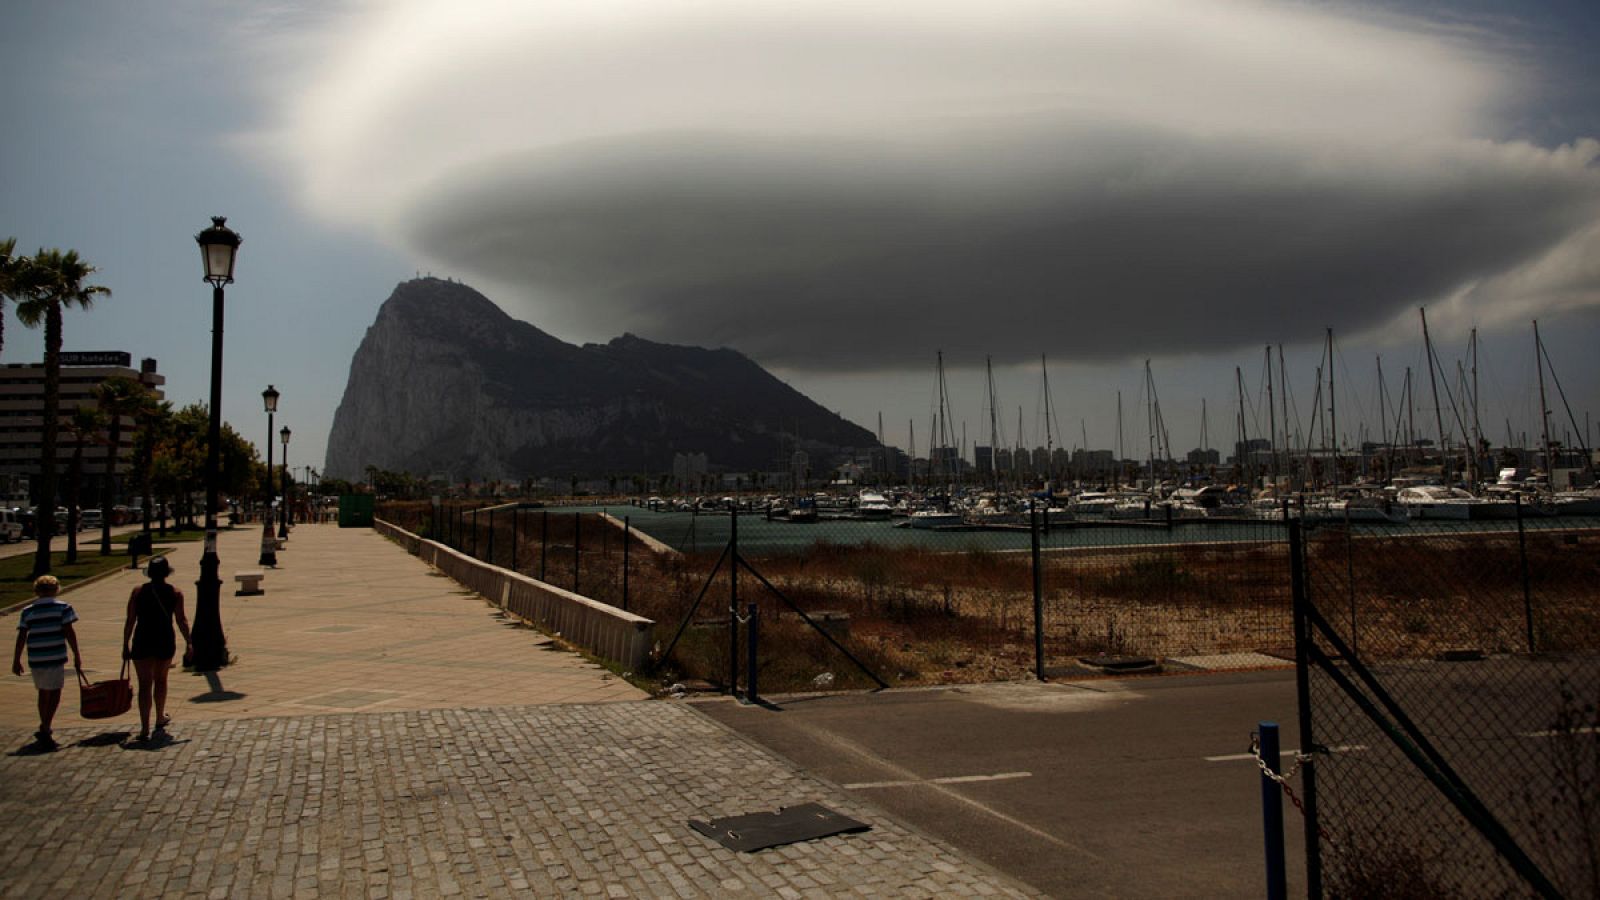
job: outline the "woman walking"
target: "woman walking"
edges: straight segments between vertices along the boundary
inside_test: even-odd
[[[154,557],[147,566],[148,583],[135,589],[130,596],[124,630],[124,658],[133,661],[139,686],[138,699],[141,727],[137,740],[146,741],[151,737],[150,716],[153,699],[156,715],[155,734],[164,736],[172,718],[165,713],[168,674],[176,650],[172,626],[175,621],[184,641],[187,655],[190,639],[190,629],[184,610],[183,594],[166,583],[172,569],[166,557]]]

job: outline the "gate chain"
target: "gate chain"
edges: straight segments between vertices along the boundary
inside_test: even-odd
[[[1304,763],[1313,758],[1312,754],[1297,752],[1293,754],[1295,761],[1287,772],[1280,774],[1273,771],[1260,756],[1258,735],[1252,733],[1249,751],[1254,761],[1263,775],[1280,786],[1285,794],[1304,819],[1305,811],[1302,801],[1293,790],[1289,782],[1298,772]],[[1337,845],[1330,835],[1318,822],[1317,828],[1320,838],[1331,846]]]

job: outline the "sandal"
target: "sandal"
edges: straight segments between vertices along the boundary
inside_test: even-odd
[[[172,721],[172,718],[170,714],[162,714],[159,718],[156,724],[155,729],[158,731],[165,731]]]
[[[149,741],[149,732],[147,731],[141,730],[138,735],[133,741],[137,743],[144,743]]]

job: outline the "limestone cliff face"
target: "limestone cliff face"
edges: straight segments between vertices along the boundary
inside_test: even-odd
[[[510,317],[475,290],[455,282],[427,278],[401,283],[382,307],[353,358],[348,383],[333,422],[324,470],[331,476],[358,480],[368,467],[480,480],[549,476],[622,474],[670,471],[673,453],[705,452],[713,466],[738,471],[784,469],[783,456],[794,449],[796,431],[813,459],[876,444],[870,433],[825,410],[734,351],[664,345],[625,335],[603,345],[571,345]]]

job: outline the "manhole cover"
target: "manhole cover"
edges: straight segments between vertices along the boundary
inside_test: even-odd
[[[689,820],[689,827],[734,851],[747,852],[844,833],[869,831],[871,826],[814,803],[807,803],[774,811],[721,818],[707,821]]]

